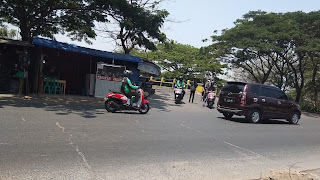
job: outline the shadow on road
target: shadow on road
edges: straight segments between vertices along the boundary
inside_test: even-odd
[[[40,108],[45,110],[54,112],[57,115],[63,115],[76,114],[82,117],[87,118],[94,118],[101,114],[108,113],[104,108],[102,99],[90,97],[83,96],[59,95],[42,95],[23,96],[19,95],[0,95],[0,108],[4,108],[4,106],[23,107],[27,107]],[[173,100],[173,91],[171,88],[161,87],[156,87],[156,93],[148,97],[150,104],[150,109],[155,109],[166,112],[169,112],[173,110],[172,107],[182,107],[186,103],[182,102],[176,105]],[[121,111],[118,113],[133,114],[141,114],[136,111]],[[183,100],[187,102],[187,92]]]
[[[182,102],[178,104],[175,104],[173,101],[173,91],[172,94],[169,94],[169,93],[162,90],[163,89],[159,90],[159,87],[156,91],[156,93],[147,98],[150,102],[150,107],[154,109],[157,109],[161,111],[169,112],[172,111],[168,108],[171,107],[180,106],[185,103]]]
[[[102,99],[95,98],[91,97],[79,96],[70,96],[68,95],[64,96],[56,95],[58,96],[48,95],[49,96],[43,95],[22,96],[20,95],[0,95],[0,108],[4,108],[5,106],[20,107],[25,107],[40,108],[49,111],[53,112],[57,115],[63,116],[73,114],[75,114],[85,118],[96,118],[99,114],[103,114],[108,113],[104,108]],[[147,99],[150,101],[150,108],[158,109],[158,110],[167,112],[171,111],[168,107],[181,106],[182,104],[176,104],[172,101],[173,95],[171,97],[169,94],[170,90],[165,89],[161,89]],[[137,111],[119,111],[119,113],[130,114],[141,114]]]
[[[82,117],[87,118],[93,118],[97,117],[98,114],[102,114],[106,113],[100,110],[104,107],[103,106],[102,101],[88,102],[73,102],[61,100],[53,100],[34,98],[26,99],[18,97],[14,98],[0,98],[0,108],[4,108],[4,106],[22,107],[26,107],[39,108],[49,111],[55,112],[56,115],[63,115],[76,114]]]
[[[260,124],[288,124],[290,123],[284,120],[269,119],[265,119],[263,120],[262,120]],[[251,123],[246,119],[243,117],[234,117],[228,120],[224,118],[226,117],[217,117],[220,119],[227,120],[225,121],[230,121],[238,123],[244,123],[253,124]]]

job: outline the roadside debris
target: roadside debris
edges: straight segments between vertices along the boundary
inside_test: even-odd
[[[315,180],[314,178],[310,177],[307,173],[295,171],[291,170],[292,171],[284,170],[271,170],[270,172],[260,179],[261,180]]]

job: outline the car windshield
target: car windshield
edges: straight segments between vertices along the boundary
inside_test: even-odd
[[[227,83],[221,90],[221,91],[226,92],[237,93],[241,93],[239,92],[243,91],[245,84],[246,83]]]

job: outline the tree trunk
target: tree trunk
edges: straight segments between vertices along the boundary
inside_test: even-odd
[[[296,88],[296,97],[295,102],[299,103],[301,98],[301,90],[298,84],[295,88]]]
[[[314,87],[313,89],[314,91],[314,103],[316,107],[318,103],[318,91],[316,81],[316,77],[318,70],[318,65],[317,63],[313,63],[314,67],[313,70],[312,79],[312,83]]]
[[[301,96],[302,90],[304,87],[304,71],[302,65],[303,67],[303,56],[300,55],[299,58],[298,72],[296,71],[295,70],[296,76],[296,86],[297,84],[296,91],[297,91],[296,102],[299,103],[301,99]],[[298,78],[298,73],[300,76],[300,78]],[[299,82],[300,79],[300,84]]]
[[[130,54],[130,50],[129,49],[125,47],[125,46],[124,44],[123,49],[125,54]]]
[[[31,43],[32,43],[33,39],[31,33],[30,24],[29,26],[27,22],[24,18],[20,20],[20,32],[21,30],[20,34],[22,39],[22,41],[27,41]]]
[[[294,84],[296,91],[296,97],[295,101],[298,103],[299,103],[301,98],[302,90],[304,86],[304,74],[302,60],[303,62],[303,56],[301,55],[299,55],[299,62],[298,67],[295,67],[294,63],[287,60],[287,63],[291,69],[291,70],[294,74]]]

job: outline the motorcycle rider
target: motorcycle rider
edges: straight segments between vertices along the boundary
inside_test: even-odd
[[[183,78],[184,77],[180,76],[177,81],[175,85],[176,89],[178,87],[182,88],[182,100],[183,98],[185,93],[184,88],[185,90],[186,86],[183,80]],[[176,96],[174,92],[174,96],[176,100]]]
[[[215,91],[215,88],[213,82],[212,82],[208,80],[209,83],[205,85],[207,86],[206,89],[205,97],[203,106],[205,106],[206,101],[207,103],[208,96],[208,92],[211,91]]]
[[[208,91],[208,89],[211,85],[211,82],[209,78],[206,83],[205,81],[203,92],[202,99],[202,101],[205,101]]]
[[[121,88],[121,92],[129,98],[131,99],[133,95],[135,97],[132,104],[133,107],[137,107],[137,105],[139,94],[135,91],[130,91],[132,90],[136,90],[140,88],[137,86],[132,85],[131,80],[130,81],[129,76],[133,74],[131,70],[125,70],[123,73],[124,77],[122,81]]]

